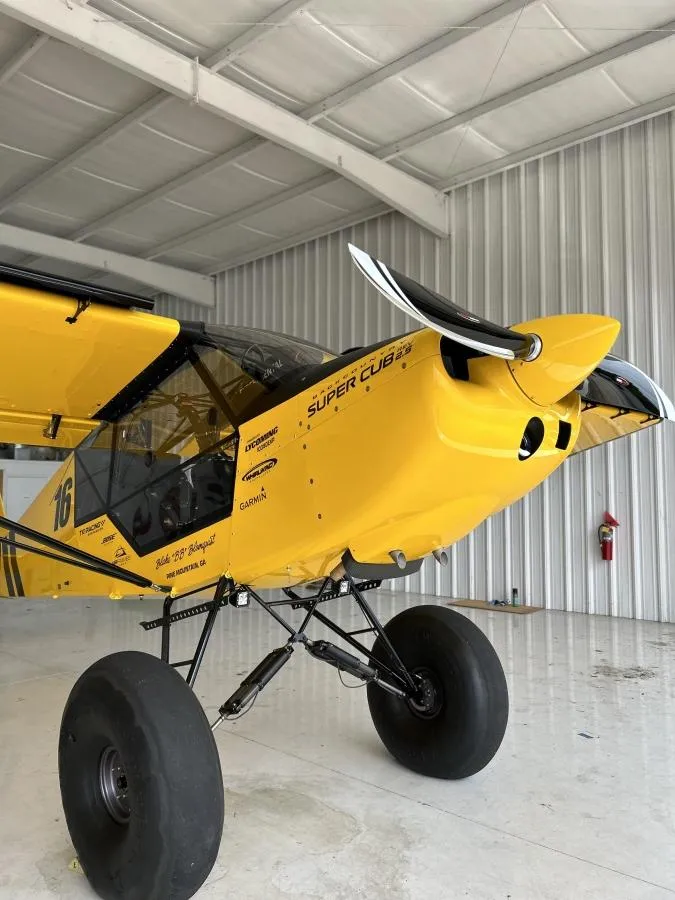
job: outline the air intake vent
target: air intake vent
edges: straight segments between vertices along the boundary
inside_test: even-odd
[[[529,421],[524,432],[518,454],[518,458],[523,461],[533,456],[540,447],[543,441],[545,433],[545,429],[544,424],[541,419],[537,417],[533,417]]]
[[[558,436],[556,443],[556,449],[565,450],[568,448],[572,432],[572,427],[570,423],[561,420],[559,421]]]

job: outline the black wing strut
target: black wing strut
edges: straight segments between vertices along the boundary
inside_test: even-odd
[[[96,556],[72,547],[65,543],[0,515],[0,528],[7,530],[10,536],[0,538],[0,544],[36,554],[69,565],[90,571],[143,588],[149,588],[161,592],[169,592],[171,587],[158,585],[143,576],[121,569],[113,564]],[[17,541],[14,535],[18,535],[35,542],[36,546]]]

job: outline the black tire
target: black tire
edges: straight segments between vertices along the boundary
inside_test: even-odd
[[[196,697],[176,670],[146,653],[130,651],[112,654],[100,660],[83,673],[71,691],[63,715],[59,744],[59,777],[66,822],[81,865],[93,889],[105,900],[188,900],[200,888],[213,867],[220,845],[224,814],[224,792],[218,752],[209,724]]]
[[[448,779],[465,778],[478,772],[493,758],[503,739],[508,718],[508,691],[505,677],[498,655],[482,631],[468,619],[457,612],[444,607],[428,605],[410,608],[395,616],[385,627],[385,632],[407,670],[425,679],[429,692],[425,707],[388,693],[374,683],[368,684],[367,693],[370,712],[377,732],[389,752],[405,767],[424,775]],[[389,664],[390,658],[383,642],[379,637],[372,648],[373,659]]]

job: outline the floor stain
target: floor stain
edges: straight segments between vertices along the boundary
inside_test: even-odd
[[[221,855],[212,876],[203,889],[205,899],[219,897],[223,879],[228,881],[229,889],[240,900],[252,900],[264,895],[267,900],[324,900],[329,897],[333,900],[373,900],[384,897],[388,900],[412,900],[407,884],[411,861],[410,849],[413,842],[403,823],[368,811],[360,811],[357,817],[316,797],[317,786],[295,782],[287,786],[259,783],[252,787],[240,782],[225,791],[226,816],[223,846],[229,845],[229,852]],[[261,845],[260,833],[267,836]],[[265,884],[255,883],[264,876]]]
[[[601,664],[594,667],[593,677],[602,676],[610,678],[620,682],[622,679],[639,680],[644,680],[656,677],[657,672],[653,669],[638,666],[628,667],[615,667],[608,664]]]
[[[360,828],[356,819],[319,801],[295,789],[271,786],[263,786],[244,793],[229,789],[225,790],[226,828],[228,818],[233,818],[232,827],[242,827],[246,819],[246,828],[255,825],[281,829],[288,839],[302,843],[306,852],[327,847],[337,850],[360,834]]]

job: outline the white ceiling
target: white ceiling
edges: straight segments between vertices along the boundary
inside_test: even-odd
[[[307,3],[273,0],[91,0],[88,6],[207,66],[217,65],[219,74],[441,191],[573,137],[595,122],[598,130],[675,103],[675,0],[366,0],[313,0]],[[209,274],[381,209],[381,200],[301,154],[268,141],[189,102],[158,91],[156,87],[85,52],[43,35],[14,19],[0,15],[0,222]],[[82,276],[87,270],[0,248],[0,259]],[[78,4],[78,0],[43,0],[47,3]]]

